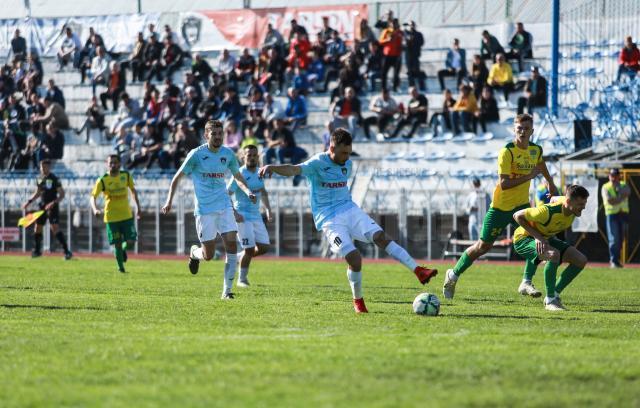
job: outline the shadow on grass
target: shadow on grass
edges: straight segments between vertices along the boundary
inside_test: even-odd
[[[591,312],[600,313],[604,313],[623,314],[640,314],[640,310],[627,310],[607,309],[593,309],[595,310],[591,310]]]
[[[0,304],[0,307],[11,309],[31,309],[54,310],[106,310],[102,308],[93,307],[89,306],[85,307],[63,306],[49,305],[29,305],[7,304]]]
[[[25,287],[9,286],[0,286],[0,289],[17,290],[32,290],[34,289],[33,287],[23,286]]]
[[[505,319],[518,319],[516,320],[533,319],[540,320],[545,318],[534,316],[512,315],[483,314],[442,314],[442,316],[450,317],[455,318],[482,318]]]

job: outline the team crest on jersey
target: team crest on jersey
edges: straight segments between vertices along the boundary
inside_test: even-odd
[[[225,157],[221,157],[223,158],[220,158],[220,160],[222,164],[226,164],[227,159]]]
[[[46,189],[51,189],[53,185],[53,180],[49,179],[46,179],[45,182]]]
[[[529,153],[532,158],[534,158],[537,154],[538,153],[534,150],[530,150]]]
[[[123,175],[120,176],[120,181],[124,182],[125,180],[125,176]]]
[[[346,175],[347,173],[347,168],[344,168],[344,166],[341,170],[343,175]]]

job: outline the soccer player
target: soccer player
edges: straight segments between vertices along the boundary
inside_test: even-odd
[[[237,182],[238,187],[244,192],[252,203],[256,203],[256,196],[249,188],[239,169],[237,158],[232,150],[222,145],[223,141],[223,124],[217,120],[211,120],[206,123],[204,131],[206,143],[190,151],[183,163],[172,179],[167,199],[162,209],[163,214],[168,214],[171,209],[173,198],[179,182],[183,175],[190,175],[194,185],[196,230],[202,246],[194,245],[190,248],[189,265],[191,274],[197,274],[201,260],[209,261],[213,258],[215,250],[215,238],[219,233],[222,238],[226,253],[222,299],[234,299],[232,288],[237,266],[237,226],[225,181],[226,170],[229,170]]]
[[[543,153],[541,146],[530,142],[530,138],[533,133],[533,118],[527,114],[521,114],[516,117],[514,123],[514,141],[507,144],[500,152],[498,158],[498,166],[499,180],[494,190],[491,205],[484,218],[480,239],[474,244],[465,250],[453,269],[447,270],[443,288],[444,297],[451,300],[454,296],[456,284],[462,273],[472,265],[475,260],[489,251],[497,238],[510,223],[517,226],[513,218],[514,213],[530,206],[529,199],[530,180],[534,179],[538,174],[542,174],[549,184],[550,191],[557,196],[557,189],[542,157]],[[535,263],[527,261],[525,276],[529,281],[530,290],[536,291],[530,283],[536,267]]]
[[[284,176],[305,176],[311,185],[310,195],[312,211],[316,228],[324,233],[331,245],[331,249],[345,258],[348,265],[347,276],[352,290],[355,313],[367,313],[362,291],[362,259],[352,240],[373,243],[383,249],[392,257],[414,272],[421,283],[425,284],[437,274],[437,270],[418,266],[415,260],[401,247],[389,238],[373,220],[353,202],[348,185],[352,170],[352,163],[349,158],[352,152],[352,135],[342,127],[332,132],[328,151],[316,155],[299,165],[266,165],[259,170],[260,177],[270,176],[274,173]]]
[[[571,245],[555,237],[558,233],[567,229],[571,226],[575,218],[580,216],[586,206],[589,193],[584,187],[577,185],[572,185],[566,188],[565,196],[554,197],[550,203],[533,208],[529,208],[517,211],[513,216],[519,225],[514,234],[514,247],[517,253],[529,261],[546,261],[544,276],[546,296],[544,300],[545,309],[551,311],[559,311],[566,310],[561,301],[560,294],[584,268],[587,262],[587,257]],[[556,275],[558,266],[565,261],[569,264],[556,282]]]
[[[62,247],[63,248],[65,260],[72,259],[72,253],[68,248],[67,242],[63,232],[59,230],[59,203],[65,198],[65,193],[60,181],[54,174],[50,172],[51,164],[51,160],[45,159],[40,162],[40,177],[37,181],[37,190],[22,207],[24,209],[28,208],[36,199],[40,198],[38,205],[40,209],[46,212],[36,220],[34,239],[34,248],[32,252],[32,257],[40,257],[42,253],[43,227],[48,219],[49,221],[51,230]]]
[[[245,287],[249,286],[248,276],[249,268],[252,258],[259,256],[268,252],[270,243],[268,233],[260,213],[260,204],[252,202],[246,194],[238,188],[238,182],[232,178],[227,188],[233,199],[234,214],[237,222],[239,240],[244,251],[240,259],[240,273],[236,286]],[[240,171],[252,193],[256,196],[257,201],[261,200],[265,207],[268,222],[272,222],[272,215],[267,192],[264,185],[263,179],[258,176],[258,164],[259,160],[258,149],[255,145],[248,145],[243,148],[245,164]]]
[[[129,202],[129,189],[136,203],[136,214],[138,221],[141,217],[141,209],[133,178],[129,172],[120,169],[121,163],[119,155],[108,155],[107,162],[108,172],[98,178],[91,194],[90,201],[94,216],[98,216],[104,212],[97,207],[96,198],[102,193],[105,197],[104,215],[103,219],[106,224],[109,244],[114,246],[114,252],[119,272],[125,273],[124,265],[127,261],[127,249],[133,247],[137,238],[134,219]]]

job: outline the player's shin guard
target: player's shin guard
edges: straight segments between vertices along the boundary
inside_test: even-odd
[[[233,282],[235,278],[236,271],[237,265],[237,255],[235,254],[227,253],[224,271],[224,278],[223,293],[230,293],[232,290]]]
[[[556,277],[557,271],[559,264],[554,262],[547,261],[544,271],[546,294],[547,298],[554,298],[556,290]]]
[[[117,262],[118,268],[121,272],[124,271],[124,253],[122,247],[120,243],[116,243],[114,247],[114,251],[116,260]]]
[[[404,265],[411,271],[413,272],[417,266],[417,264],[413,258],[409,254],[406,250],[393,241],[392,241],[386,246],[385,250],[390,256]]]
[[[66,240],[64,235],[62,231],[58,231],[56,234],[56,237],[58,241],[62,247],[65,253],[69,252],[68,251],[67,241]]]
[[[583,268],[570,264],[565,268],[557,282],[555,286],[555,291],[560,294],[582,270]]]
[[[457,262],[453,269],[454,275],[459,276],[467,269],[473,264],[473,261],[467,254],[465,250]]]
[[[353,299],[360,299],[363,297],[362,284],[362,272],[360,271],[357,272],[352,270],[350,267],[347,271],[347,275],[352,291]]]
[[[537,265],[540,263],[538,260],[526,259],[525,262],[525,266],[524,270],[523,279],[524,281],[531,282],[535,274],[537,269]]]
[[[43,234],[41,233],[35,233],[34,236],[34,248],[35,252],[40,253],[42,249]]]

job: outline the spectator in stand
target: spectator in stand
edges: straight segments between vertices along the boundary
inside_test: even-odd
[[[25,61],[27,53],[27,44],[25,38],[21,37],[19,28],[14,31],[14,36],[11,42],[11,48],[14,58],[20,61]]]
[[[288,41],[290,46],[292,41],[296,36],[296,34],[305,35],[303,36],[308,37],[308,34],[304,26],[299,25],[295,19],[290,20],[290,28]]]
[[[213,86],[207,90],[207,94],[204,100],[200,104],[198,108],[198,118],[193,125],[193,128],[198,132],[204,128],[204,126],[208,120],[213,120],[218,118],[220,114],[219,108],[220,104],[220,101],[217,95],[216,90]]]
[[[622,74],[627,74],[632,81],[640,69],[640,51],[630,35],[625,38],[625,44],[620,53],[618,59],[619,64],[616,81],[620,82]]]
[[[250,54],[250,50],[248,48],[244,48],[242,54],[239,58],[236,65],[236,76],[239,81],[244,81],[248,83],[250,82],[250,79],[254,77],[256,66],[256,61],[254,57]]]
[[[250,126],[244,130],[244,135],[240,148],[241,149],[248,145],[258,146],[262,144],[261,140],[260,140],[254,135],[253,130]]]
[[[208,62],[203,58],[201,54],[195,52],[192,64],[191,71],[194,76],[195,80],[203,85],[205,89],[208,89],[210,84],[210,78],[213,73],[212,69]]]
[[[186,96],[186,93],[189,88],[193,88],[196,94],[199,104],[203,97],[203,93],[202,89],[200,85],[196,80],[195,76],[190,72],[186,72],[184,75],[184,81],[182,89],[182,94]]]
[[[45,97],[44,100],[45,111],[44,115],[40,115],[32,117],[32,123],[37,124],[41,123],[44,124],[52,123],[56,129],[69,129],[69,119],[63,107],[49,98]]]
[[[147,36],[147,40],[151,42],[151,38],[155,36],[156,40],[159,38],[158,34],[156,30],[155,24],[151,23],[149,23],[147,27],[148,32]]]
[[[144,116],[147,121],[154,122],[158,120],[160,116],[162,106],[162,99],[160,96],[160,92],[156,87],[150,92],[150,96],[145,106],[145,111]]]
[[[341,67],[341,58],[346,52],[346,47],[344,43],[340,38],[338,33],[334,31],[330,40],[327,42],[325,55],[323,56],[326,70],[326,76],[323,89],[323,92],[326,92],[330,81],[338,77]]]
[[[325,73],[325,65],[323,60],[317,50],[312,51],[312,58],[308,69],[306,73],[306,80],[310,89],[315,90],[316,82],[320,82],[323,80]]]
[[[447,52],[445,64],[445,69],[438,71],[438,78],[441,89],[441,92],[445,90],[444,78],[450,76],[455,76],[457,80],[456,86],[459,87],[464,79],[467,75],[466,62],[466,49],[460,48],[459,41],[456,37],[453,42],[453,46]]]
[[[279,101],[273,99],[272,95],[269,93],[265,93],[264,97],[265,103],[263,114],[267,124],[267,129],[270,130],[274,129],[276,119],[285,119],[285,114],[284,109],[282,105]]]
[[[236,60],[229,52],[227,49],[224,49],[218,63],[218,68],[217,73],[222,76],[223,76],[224,80],[232,86],[237,87],[237,79],[235,73]]]
[[[240,147],[243,138],[243,134],[232,120],[229,120],[224,122],[224,139],[223,144],[235,152],[237,152]]]
[[[57,54],[59,67],[58,70],[60,71],[71,61],[74,67],[78,67],[79,65],[80,53],[82,45],[80,40],[76,33],[72,31],[71,27],[66,26],[64,29],[65,33],[65,36],[62,42],[59,50]]]
[[[121,71],[120,64],[115,61],[111,61],[109,79],[106,91],[100,94],[100,99],[104,110],[107,110],[107,99],[111,99],[112,103],[113,113],[117,110],[120,95],[125,92],[126,84],[126,78],[124,70]]]
[[[122,126],[130,128],[135,123],[142,119],[142,111],[138,102],[134,99],[129,97],[129,96],[126,92],[121,94],[121,100],[117,115],[110,129],[110,135],[114,135],[117,129]]]
[[[492,65],[487,79],[487,83],[494,91],[499,90],[503,90],[505,101],[507,104],[509,99],[509,94],[513,89],[513,76],[510,64],[506,62],[504,54],[498,54],[496,57],[496,63]]]
[[[331,28],[329,24],[329,17],[327,16],[322,16],[323,28],[317,33],[317,37],[318,41],[322,41],[326,43],[330,41],[329,40],[333,38],[334,33],[338,33],[335,29]]]
[[[353,88],[356,94],[361,93],[363,86],[361,75],[359,72],[359,68],[354,53],[349,53],[342,58],[342,67],[340,70],[338,78],[339,80],[337,88],[332,90],[331,95],[330,102],[332,102],[336,99],[345,94],[346,88],[350,87]]]
[[[299,164],[308,156],[307,152],[296,144],[293,133],[286,127],[282,119],[275,120],[275,128],[265,141],[266,145],[263,161],[264,164],[272,164],[276,156],[281,164],[287,163],[287,158],[291,165]],[[300,182],[299,178],[294,180],[294,186]]]
[[[416,81],[421,92],[426,92],[426,74],[420,68],[420,61],[421,51],[424,44],[424,38],[421,32],[417,31],[415,21],[411,21],[408,25],[408,29],[405,30],[403,35],[405,44],[405,61],[407,69],[408,80],[409,86],[416,86]]]
[[[172,136],[171,144],[168,153],[172,160],[175,169],[179,169],[187,155],[192,150],[199,146],[199,141],[196,133],[183,122],[178,124],[175,132]]]
[[[526,105],[529,115],[533,114],[533,107],[547,107],[547,80],[539,74],[539,69],[535,66],[531,68],[531,78],[527,80],[524,91],[525,96],[518,97],[517,114],[522,114]]]
[[[24,80],[27,73],[25,68],[23,62],[19,60],[14,58],[12,65],[11,76],[15,85],[17,90],[24,90]]]
[[[382,49],[377,41],[372,41],[369,45],[370,49],[368,54],[365,60],[366,64],[366,71],[365,76],[369,81],[370,85],[369,90],[371,92],[375,92],[375,85],[376,79],[380,79],[382,77],[382,73],[384,57]]]
[[[49,97],[53,101],[58,103],[64,108],[66,108],[65,99],[63,93],[59,87],[55,85],[54,79],[49,79],[45,97]]]
[[[289,54],[287,58],[287,67],[286,71],[289,75],[296,66],[305,71],[310,63],[310,59],[308,55],[311,50],[311,45],[306,35],[298,33],[290,43],[290,47]]]
[[[344,96],[338,99],[330,108],[330,112],[332,116],[333,126],[335,128],[347,126],[350,132],[354,137],[358,125],[362,124],[361,105],[360,101],[357,97],[354,88],[348,86],[345,90]],[[369,140],[368,127],[367,126],[366,136]]]
[[[308,113],[307,110],[307,104],[304,96],[300,95],[294,88],[290,87],[288,90],[288,101],[285,110],[285,117],[284,121],[291,126],[291,131],[295,133],[295,132],[300,125],[305,125],[306,123]]]
[[[100,35],[96,33],[93,27],[89,27],[89,35],[81,51],[79,60],[80,59],[81,64],[86,58],[90,63],[92,59],[96,56],[97,52],[97,47],[100,46],[106,49],[103,39]]]
[[[123,62],[121,67],[124,72],[126,68],[130,68],[132,72],[132,83],[139,81],[140,82],[144,82],[144,72],[145,68],[144,59],[144,54],[147,43],[144,39],[142,32],[138,32],[137,38],[132,51],[127,61]]]
[[[180,98],[182,93],[179,87],[175,85],[170,77],[166,77],[164,81],[165,89],[164,87],[163,93],[168,95],[172,99],[176,100]]]
[[[23,130],[23,125],[26,120],[26,113],[24,109],[16,99],[14,95],[10,95],[6,100],[0,100],[0,122],[3,126],[0,129],[0,136],[2,136],[0,143],[0,169],[4,168],[4,162],[5,158],[9,158],[9,170],[14,169],[17,161],[20,159],[22,150],[26,147],[26,136]]]
[[[65,140],[62,132],[58,129],[53,121],[50,121],[46,126],[46,131],[42,139],[39,153],[38,162],[39,162],[45,159],[58,160],[63,158]]]
[[[510,40],[509,45],[511,48],[510,52],[506,54],[507,59],[514,59],[518,61],[518,66],[519,72],[524,72],[524,58],[533,58],[532,49],[532,35],[524,29],[523,23],[519,22],[516,25],[516,31]]]
[[[91,66],[92,86],[92,94],[95,95],[96,93],[96,86],[99,84],[107,86],[110,76],[109,62],[110,62],[109,58],[106,54],[106,50],[102,47],[100,45],[97,49],[97,55],[93,58]]]
[[[256,88],[251,95],[249,103],[247,107],[247,113],[246,118],[242,123],[242,128],[243,134],[246,127],[251,127],[256,135],[261,139],[263,139],[267,126],[266,122],[263,116],[263,114],[265,107],[265,102],[262,90]]]
[[[182,67],[184,54],[181,48],[173,41],[172,36],[168,35],[164,40],[165,45],[163,50],[161,59],[163,68],[165,71],[164,73],[167,78],[172,78],[173,74]]]
[[[460,125],[462,125],[462,132],[468,132],[472,131],[472,127],[476,112],[478,109],[476,100],[470,86],[466,85],[462,85],[460,88],[460,95],[452,110],[451,116],[455,135],[461,133],[461,129]]]
[[[299,94],[306,96],[309,90],[310,85],[307,79],[307,76],[305,72],[301,71],[299,67],[294,67],[294,74],[292,78],[292,83],[293,87],[297,90]]]
[[[411,125],[410,131],[407,135],[403,136],[408,139],[413,137],[413,135],[420,125],[427,124],[428,110],[428,101],[425,95],[419,93],[416,87],[409,87],[409,93],[411,96],[407,109],[407,113],[399,122],[395,130],[389,138],[390,139],[396,138],[405,125]]]
[[[219,117],[220,120],[233,120],[238,126],[244,117],[244,108],[241,104],[235,88],[229,85],[225,91],[223,100],[220,109],[221,114]]]
[[[144,56],[143,60],[144,64],[144,69],[147,73],[146,78],[147,81],[150,81],[153,77],[155,75],[158,81],[162,80],[161,73],[161,59],[163,51],[162,44],[158,41],[157,36],[151,35],[148,42],[145,47],[144,52]]]
[[[112,144],[113,153],[117,154],[119,157],[122,165],[126,167],[132,159],[132,144],[134,144],[133,139],[133,133],[130,133],[128,129],[124,127],[120,127],[117,134],[113,139]]]
[[[41,145],[41,142],[39,138],[33,135],[29,135],[26,142],[26,147],[19,152],[19,157],[15,161],[13,168],[13,170],[29,170],[29,164],[32,163],[33,168],[37,168],[39,164],[37,159],[39,150]],[[0,168],[2,167],[0,163]]]
[[[185,89],[183,101],[181,103],[181,108],[180,110],[181,114],[182,122],[187,124],[187,126],[191,127],[195,127],[198,119],[198,109],[200,105],[202,100],[193,86],[190,86]]]
[[[160,113],[155,124],[159,133],[163,135],[165,130],[171,132],[175,129],[175,125],[180,119],[181,112],[180,109],[180,99],[177,97],[173,97],[165,90],[162,95],[162,99],[160,107]]]
[[[281,56],[284,51],[284,40],[281,33],[277,29],[276,30],[270,22],[267,27],[267,33],[265,39],[263,43],[263,47],[270,49],[276,49]]]
[[[163,146],[163,139],[162,134],[155,125],[147,124],[145,127],[143,139],[141,143],[141,154],[132,160],[127,167],[127,169],[131,169],[143,164],[145,170],[149,170],[157,159],[162,169],[168,169],[170,160],[167,153],[162,150]]]
[[[393,11],[390,9],[375,23],[374,27],[380,30],[383,30],[391,26],[392,26],[393,20],[394,19],[393,15]]]
[[[384,57],[382,77],[382,87],[387,89],[387,76],[390,69],[394,68],[393,85],[393,91],[397,92],[400,82],[399,75],[401,67],[401,60],[403,36],[397,19],[393,19],[391,26],[388,27],[383,30],[380,36],[379,42],[382,47]]]
[[[105,115],[102,109],[99,105],[95,96],[93,96],[90,101],[89,105],[86,110],[85,115],[86,116],[85,120],[80,128],[76,130],[76,134],[80,135],[82,131],[86,129],[86,143],[88,143],[90,139],[90,131],[93,129],[98,129],[102,133],[106,129],[105,124]]]
[[[384,138],[385,131],[387,127],[393,120],[396,114],[400,113],[399,107],[395,99],[391,97],[389,92],[387,89],[383,89],[379,95],[372,99],[369,106],[369,110],[375,113],[375,116],[366,117],[363,121],[363,126],[366,138],[370,138],[370,126],[374,124],[378,127],[378,131]]]
[[[479,54],[474,54],[471,75],[471,80],[473,85],[475,97],[479,98],[481,91],[486,84],[489,73],[484,61]]]
[[[163,39],[167,39],[167,38],[171,39],[171,43],[177,44],[179,40],[178,35],[174,32],[173,32],[171,28],[168,24],[164,24],[164,34]]]
[[[435,112],[432,116],[430,121],[430,125],[432,128],[434,137],[438,137],[438,127],[442,128],[444,133],[445,129],[449,131],[453,130],[451,119],[451,112],[457,101],[453,97],[451,92],[448,88],[443,91],[444,98],[441,112]]]
[[[476,111],[475,114],[477,121],[474,121],[474,133],[476,133],[476,122],[480,122],[483,134],[487,132],[486,124],[492,122],[499,122],[499,112],[496,99],[495,98],[490,87],[485,86],[482,91],[479,110]]]
[[[485,29],[482,33],[482,37],[480,51],[481,58],[484,60],[496,61],[496,56],[499,54],[504,54],[505,50],[504,49],[496,37],[492,35]]]
[[[280,53],[275,48],[268,50],[269,58],[266,71],[260,79],[260,83],[264,85],[267,92],[271,92],[271,85],[273,80],[278,81],[277,95],[281,94],[284,84],[284,75],[286,68],[286,62]]]
[[[28,57],[28,62],[27,75],[24,82],[28,84],[27,86],[29,89],[34,88],[41,85],[44,73],[42,64],[37,54],[30,53]]]
[[[26,112],[28,117],[30,121],[35,116],[44,115],[46,109],[43,103],[40,99],[37,93],[34,92],[29,95],[27,103],[27,108]]]
[[[359,24],[359,28],[356,34],[355,43],[355,51],[358,58],[361,63],[365,61],[370,52],[370,44],[377,41],[376,37],[368,23],[368,19],[362,19]]]

